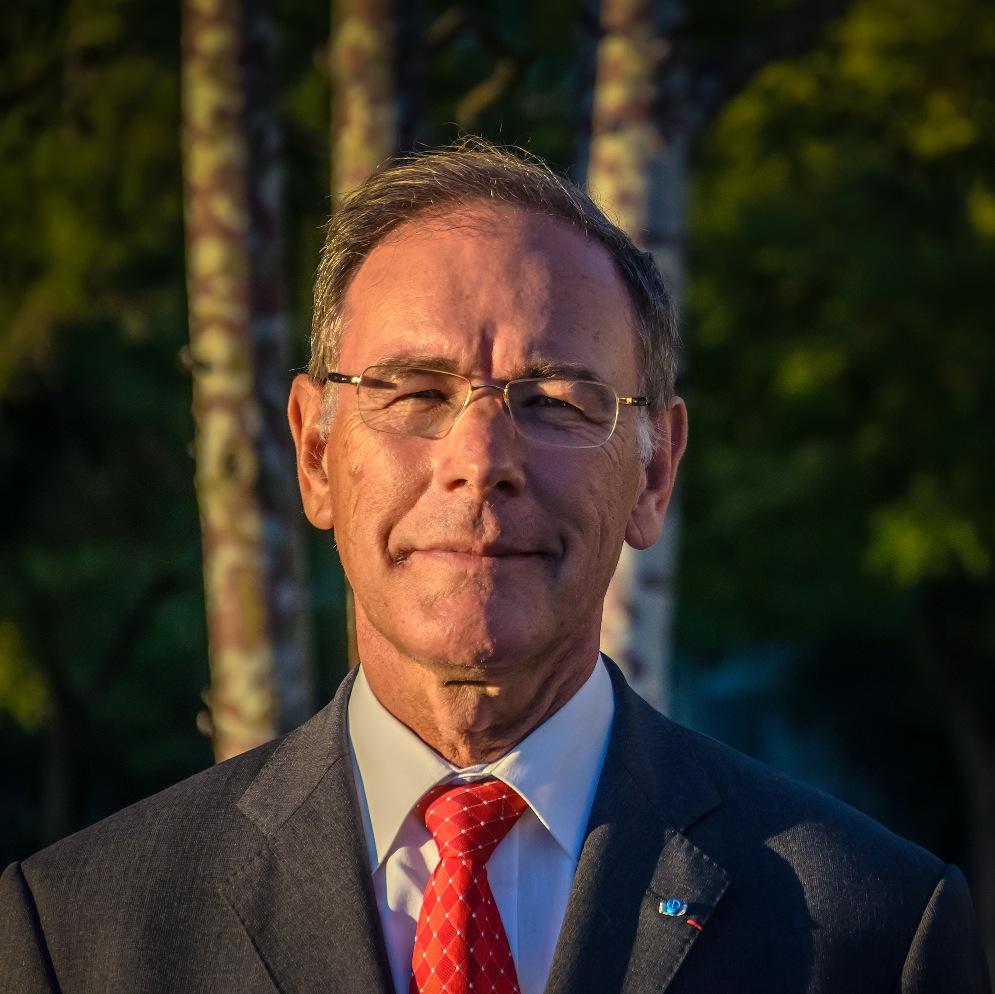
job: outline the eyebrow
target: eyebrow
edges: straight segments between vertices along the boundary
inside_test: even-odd
[[[603,377],[589,367],[581,363],[567,360],[557,360],[543,359],[538,357],[528,361],[516,378],[545,378],[556,377],[603,382]]]
[[[515,368],[507,379],[527,379],[564,378],[605,382],[602,376],[584,364],[568,360],[554,360],[536,356],[529,359],[522,365]],[[436,354],[407,352],[382,356],[377,360],[376,365],[399,366],[410,366],[466,375],[454,359]]]
[[[393,367],[408,366],[454,373],[461,373],[456,363],[453,359],[435,354],[410,352],[386,354],[378,358],[375,365],[383,365]]]

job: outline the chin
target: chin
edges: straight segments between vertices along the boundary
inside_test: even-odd
[[[402,612],[400,616],[411,619],[399,635],[424,650],[412,655],[468,668],[504,669],[519,661],[545,639],[532,623],[523,625],[523,619],[546,617],[545,612],[537,612],[538,605],[522,603],[517,596],[505,597],[492,592],[466,588],[423,599],[409,612]]]
[[[447,680],[460,680],[501,683],[520,675],[536,644],[534,638],[518,637],[518,633],[508,630],[498,633],[468,627],[458,631],[448,630],[443,638],[433,638],[429,632],[421,639],[409,639],[402,649],[413,658],[422,660]]]
[[[434,668],[445,674],[447,679],[459,679],[464,676],[466,680],[479,681],[491,678],[498,680],[512,676],[521,669],[523,662],[522,654],[504,645],[504,641],[467,639],[453,645],[428,642],[419,647],[421,651],[411,654],[417,658],[421,658]]]

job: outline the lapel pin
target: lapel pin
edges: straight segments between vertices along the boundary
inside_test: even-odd
[[[688,909],[687,903],[673,897],[666,900],[662,900],[659,905],[659,914],[672,917],[679,917],[684,915]]]

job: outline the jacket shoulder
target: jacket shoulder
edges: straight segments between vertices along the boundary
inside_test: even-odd
[[[815,787],[800,782],[719,741],[677,723],[656,711],[631,689],[615,665],[610,666],[616,700],[616,725],[613,735],[631,775],[658,801],[661,818],[670,819],[673,809],[691,811],[690,823],[672,822],[674,827],[707,839],[722,851],[755,853],[756,846],[783,856],[800,875],[824,872],[833,877],[875,866],[886,876],[930,881],[927,896],[943,873],[944,864],[924,848],[892,832],[866,814]]]
[[[643,784],[662,822],[678,830],[727,872],[752,921],[769,921],[771,929],[783,928],[786,921],[836,943],[859,932],[863,940],[870,936],[886,937],[894,955],[905,950],[946,869],[945,863],[920,846],[897,835],[866,814],[816,788],[801,783],[728,746],[664,718],[619,681],[615,686],[619,749],[633,779]]]
[[[278,739],[204,770],[51,845],[23,861],[22,868],[29,883],[43,879],[60,881],[64,884],[93,875],[113,879],[127,866],[168,866],[182,859],[188,868],[192,860],[206,868],[224,866],[223,854],[232,850],[234,843],[259,843],[261,833],[237,810],[237,802],[280,744]]]
[[[827,981],[827,989],[891,989],[913,992],[945,989],[981,992],[989,989],[979,935],[966,882],[960,872],[917,844],[894,833],[874,819],[826,793],[796,781],[712,739],[668,722],[668,740],[692,756],[702,775],[712,782],[720,802],[686,833],[696,844],[724,866],[736,896],[723,911],[730,930],[749,922],[742,944],[765,962],[777,962],[778,947],[790,948]],[[780,942],[768,947],[760,936],[779,935]]]
[[[660,718],[668,724],[671,736],[694,757],[721,797],[724,818],[736,820],[738,834],[763,840],[766,847],[787,859],[799,869],[817,873],[822,870],[838,877],[841,870],[870,871],[890,878],[927,883],[930,891],[942,875],[946,864],[921,846],[893,832],[878,821],[845,802],[817,788],[801,782],[710,737]]]
[[[209,769],[129,807],[9,867],[0,886],[0,929],[11,932],[12,958],[0,967],[0,986],[27,983],[24,965],[32,956],[36,973],[43,968],[59,982],[51,989],[96,990],[231,990],[222,977],[240,977],[240,990],[269,989],[261,983],[261,967],[236,918],[220,896],[219,886],[239,865],[266,845],[262,831],[238,809],[239,800],[279,746],[272,742]],[[226,948],[225,958],[205,956],[204,950]]]

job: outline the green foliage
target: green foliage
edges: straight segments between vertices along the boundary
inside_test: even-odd
[[[92,321],[111,316],[130,334],[151,333],[151,319],[178,321],[182,312],[181,273],[174,247],[181,238],[177,96],[178,80],[177,12],[167,4],[150,7],[135,0],[78,0],[70,4],[47,2],[9,7],[4,14],[5,68],[0,98],[12,111],[0,116],[0,211],[4,216],[0,247],[5,262],[0,279],[0,309],[5,331],[0,347],[0,395],[25,363],[43,362],[59,329],[81,318]]]
[[[692,445],[687,462],[685,547],[681,578],[680,640],[692,653],[723,653],[738,642],[783,641],[816,647],[882,643],[922,667],[919,706],[925,714],[936,688],[957,692],[982,712],[995,691],[995,638],[984,618],[995,598],[995,474],[989,426],[995,422],[995,340],[991,333],[990,281],[995,267],[995,9],[983,0],[859,0],[821,46],[799,59],[770,65],[728,106],[702,151],[693,189],[688,369]],[[971,639],[950,640],[950,613],[954,604]]]
[[[19,727],[28,732],[36,731],[48,719],[50,704],[47,686],[41,673],[31,663],[27,655],[19,629],[11,620],[2,620],[0,624],[0,707],[8,713]]]
[[[509,3],[496,1],[456,4],[433,0],[422,5],[420,30],[426,44],[418,59],[422,66],[423,110],[416,137],[418,142],[430,145],[448,142],[467,131],[480,134],[495,142],[527,148],[563,170],[573,167],[577,153],[575,138],[579,123],[581,89],[577,73],[577,51],[586,39],[579,23],[581,4],[576,0],[550,0],[541,4]]]
[[[198,535],[191,483],[189,386],[175,359],[185,337],[178,131],[178,11],[128,0],[77,0],[6,6],[2,23],[4,73],[0,87],[0,209],[2,213],[0,285],[0,550],[0,743],[12,754],[46,745],[48,759],[16,763],[0,797],[0,806],[18,813],[0,827],[0,850],[10,857],[203,765],[209,755],[206,744],[190,734],[205,673]],[[151,742],[156,762],[137,762],[142,741]]]
[[[18,781],[36,815],[25,836],[0,838],[5,847],[42,842],[40,812],[67,783],[72,794],[58,801],[72,809],[69,822],[51,824],[50,831],[66,830],[86,815],[87,799],[98,795],[115,807],[199,767],[210,757],[207,744],[192,733],[200,687],[206,683],[198,533],[186,447],[191,429],[185,379],[175,361],[176,335],[150,342],[123,342],[115,329],[76,326],[47,360],[44,375],[21,375],[16,396],[5,399],[0,417],[0,491],[3,568],[0,572],[0,631],[0,706],[24,732],[58,730],[56,762],[62,774],[54,781]],[[15,731],[0,723],[0,742]]]

